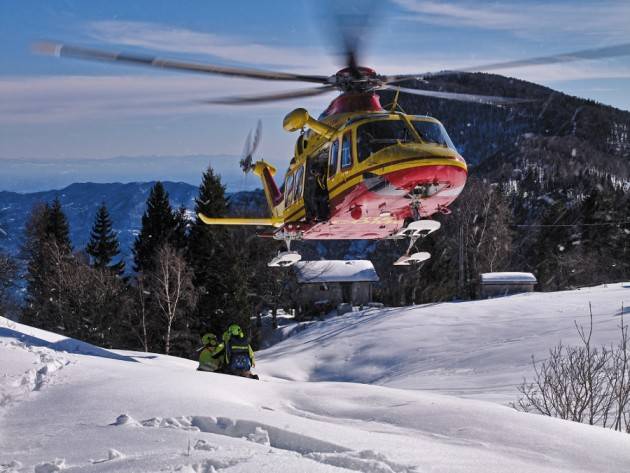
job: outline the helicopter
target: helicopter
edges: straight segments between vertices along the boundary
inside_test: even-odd
[[[331,75],[309,75],[191,62],[123,52],[116,52],[58,43],[38,43],[34,48],[41,53],[72,58],[271,81],[308,82],[319,85],[301,90],[253,96],[227,97],[203,101],[210,104],[246,105],[314,96],[337,91],[341,92],[316,120],[303,108],[297,108],[286,115],[282,125],[287,132],[299,132],[294,151],[280,188],[275,181],[276,167],[263,160],[252,160],[261,136],[260,123],[252,141],[250,133],[240,164],[244,172],[251,172],[260,177],[271,216],[267,218],[220,218],[199,214],[200,220],[209,225],[243,225],[266,226],[272,229],[259,235],[283,241],[287,247],[267,265],[285,267],[301,261],[301,254],[291,250],[291,242],[300,240],[381,239],[409,239],[407,250],[394,264],[403,265],[418,264],[430,258],[430,253],[421,251],[412,252],[417,242],[440,228],[440,223],[430,217],[436,214],[450,214],[449,207],[464,189],[468,173],[467,165],[439,120],[430,116],[407,114],[398,105],[398,96],[402,93],[500,106],[511,106],[532,100],[509,97],[479,95],[403,87],[399,83],[461,72],[485,72],[503,69],[630,55],[630,43],[557,55],[483,65],[471,68],[413,74],[383,75],[368,67],[360,66],[357,59],[359,37],[345,36],[345,67]],[[384,108],[380,102],[379,90],[395,91],[394,103]]]

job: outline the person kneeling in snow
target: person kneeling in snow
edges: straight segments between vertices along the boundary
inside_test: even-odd
[[[216,372],[221,370],[223,366],[224,354],[224,350],[225,346],[224,343],[220,343],[215,335],[211,333],[207,333],[202,338],[202,342],[204,346],[199,356],[199,365],[197,369],[199,371]]]
[[[247,338],[239,325],[233,323],[223,335],[223,340],[225,348],[225,371],[229,374],[251,378],[258,379],[257,375],[251,373],[251,368],[255,366],[255,360],[254,353]]]

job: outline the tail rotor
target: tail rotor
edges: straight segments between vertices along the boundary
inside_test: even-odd
[[[253,156],[259,145],[261,140],[262,134],[262,124],[261,120],[258,120],[256,128],[252,137],[252,131],[250,131],[245,142],[241,160],[240,161],[240,165],[244,173],[249,173],[253,168]]]

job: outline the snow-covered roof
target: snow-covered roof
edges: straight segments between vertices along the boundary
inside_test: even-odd
[[[481,282],[488,284],[504,284],[527,283],[537,283],[537,279],[532,273],[526,272],[494,272],[490,273],[481,273]]]
[[[364,282],[375,282],[380,280],[371,261],[367,260],[323,260],[321,261],[302,261],[298,262],[293,266],[299,283]]]

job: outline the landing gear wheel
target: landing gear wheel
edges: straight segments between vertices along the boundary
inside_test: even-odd
[[[302,239],[301,233],[292,232],[288,232],[284,230],[274,233],[274,239],[284,241],[286,245],[286,251],[279,252],[277,256],[270,261],[267,265],[269,267],[289,267],[301,260],[301,255],[297,252],[291,250],[291,242],[294,240],[298,240]]]
[[[417,264],[427,260],[431,257],[430,253],[426,252],[418,252],[410,255],[409,256],[405,255],[401,256],[396,262],[392,263],[399,266]]]
[[[299,253],[292,251],[284,251],[286,252],[281,252],[266,265],[269,267],[286,267],[291,266],[301,260],[301,256]]]

